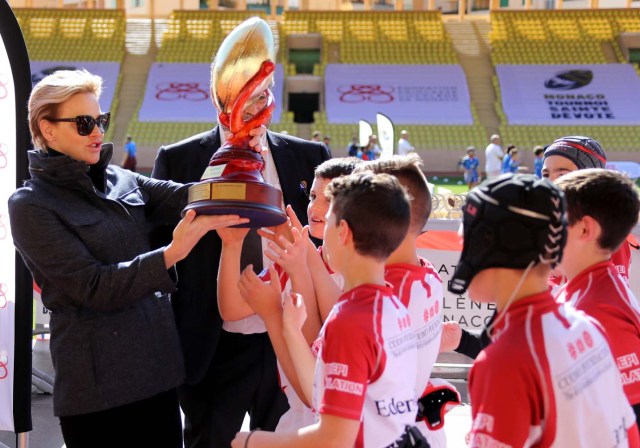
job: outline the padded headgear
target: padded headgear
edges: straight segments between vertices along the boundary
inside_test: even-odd
[[[593,168],[605,168],[607,160],[605,152],[597,141],[588,137],[580,136],[570,136],[557,139],[552,144],[548,146],[544,153],[544,158],[553,155],[558,155],[566,158],[570,160],[576,165],[578,169]]]
[[[525,269],[532,262],[542,262],[553,266],[561,260],[564,246],[566,242],[566,208],[563,192],[547,179],[540,179],[530,174],[515,174],[509,173],[490,180],[473,189],[468,195],[463,210],[463,223],[464,237],[463,248],[460,259],[448,287],[449,291],[456,294],[463,294],[476,274],[484,269],[495,268]]]

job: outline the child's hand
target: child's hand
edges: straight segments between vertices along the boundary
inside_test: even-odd
[[[291,205],[287,205],[286,208],[286,212],[288,217],[290,221],[291,226],[298,229],[301,233],[303,227],[302,223],[301,223]]]
[[[462,330],[459,323],[455,321],[448,321],[442,323],[442,333],[439,352],[441,353],[450,352],[454,351],[459,345],[461,340],[462,334]]]
[[[266,256],[275,263],[279,264],[290,276],[293,276],[301,271],[307,269],[307,241],[309,240],[308,233],[308,227],[303,228],[302,235],[297,228],[293,227],[292,232],[293,242],[289,242],[282,235],[277,238],[277,244],[271,241],[267,244],[270,250],[264,252]]]
[[[277,243],[278,237],[282,236],[288,241],[293,241],[293,238],[291,234],[291,225],[290,220],[288,217],[285,223],[275,226],[263,228],[257,230],[258,235],[269,240]]]
[[[291,292],[287,292],[283,294],[283,331],[287,332],[290,334],[300,333],[307,316],[305,304],[302,295]]]
[[[223,228],[216,229],[216,230],[220,238],[224,244],[241,244],[244,240],[250,229],[248,228],[242,228],[227,227]]]
[[[269,274],[271,279],[270,283],[266,283],[255,274],[251,265],[245,268],[241,275],[238,285],[239,290],[242,297],[245,301],[254,311],[257,314],[265,320],[270,316],[276,315],[280,315],[282,311],[282,296],[280,282],[276,269],[272,266],[269,269]]]

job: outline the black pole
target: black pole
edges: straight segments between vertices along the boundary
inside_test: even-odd
[[[13,405],[15,433],[24,433],[32,430],[31,409],[32,336],[33,314],[33,285],[30,273],[25,266],[20,256],[16,252],[15,257],[16,286],[15,305],[15,327]],[[0,33],[11,68],[13,79],[11,84],[15,90],[16,142],[16,187],[20,187],[28,175],[27,149],[31,146],[27,120],[27,106],[31,88],[31,74],[27,49],[21,30],[13,12],[6,0],[0,0]]]

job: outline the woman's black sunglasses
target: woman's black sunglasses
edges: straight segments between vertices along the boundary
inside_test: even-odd
[[[80,115],[73,118],[47,118],[48,121],[55,122],[76,122],[78,134],[85,137],[91,133],[96,125],[103,134],[107,132],[110,122],[110,112],[105,112],[95,119],[91,116],[87,115]]]

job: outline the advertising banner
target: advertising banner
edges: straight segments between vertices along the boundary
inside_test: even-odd
[[[210,65],[205,63],[154,63],[149,73],[143,103],[139,111],[138,120],[142,122],[203,122],[212,123],[217,122],[217,114],[210,96]],[[272,118],[272,123],[280,123],[283,106],[284,70],[282,64],[276,64],[275,75],[275,85],[272,90],[276,103]]]
[[[470,99],[465,74],[460,65],[371,65],[327,64],[325,71],[325,106],[328,123],[356,123],[361,119],[371,122],[375,121],[377,113],[382,113],[395,123],[435,125],[468,125],[473,123],[470,105]]]
[[[630,64],[568,65],[497,65],[496,70],[499,80],[503,109],[510,125],[640,125],[640,79]]]

